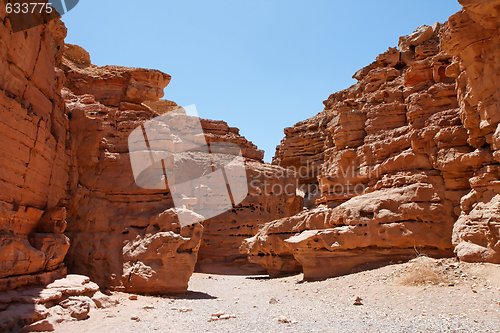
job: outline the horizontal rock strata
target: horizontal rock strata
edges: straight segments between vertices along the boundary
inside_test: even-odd
[[[5,6],[1,3],[0,10],[0,140],[2,146],[0,156],[0,291],[19,287],[30,284],[48,282],[65,275],[66,271],[63,262],[69,247],[69,239],[64,235],[67,215],[64,206],[67,199],[67,186],[70,159],[67,142],[69,128],[60,91],[62,86],[64,74],[57,68],[66,31],[60,22],[56,21],[21,32],[14,33],[9,20],[6,20]]]
[[[453,248],[462,260],[498,262],[499,233],[497,132],[499,124],[498,88],[494,82],[498,75],[498,1],[486,2],[464,0],[464,10],[450,18],[448,23],[420,27],[412,35],[401,37],[397,48],[390,48],[371,64],[355,73],[356,84],[346,90],[333,94],[325,102],[325,111],[286,130],[285,137],[278,148],[274,163],[285,167],[304,171],[299,182],[315,190],[310,192],[308,210],[294,216],[271,222],[243,244],[241,252],[249,254],[249,260],[265,267],[271,275],[285,274],[302,269],[307,280],[346,274],[367,267],[410,258],[420,253],[436,256],[450,256]]]

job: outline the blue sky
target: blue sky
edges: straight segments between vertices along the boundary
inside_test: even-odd
[[[398,36],[409,34],[419,25],[445,21],[452,14],[461,8],[456,0],[210,0],[188,0],[184,1],[158,0],[134,1],[112,0],[81,0],[78,6],[62,17],[69,30],[66,42],[81,45],[91,53],[93,63],[100,65],[108,64],[159,69],[172,75],[172,81],[165,91],[165,97],[182,105],[196,104],[200,117],[225,120],[232,126],[239,127],[242,134],[266,151],[266,160],[270,160],[283,135],[283,129],[320,112],[323,108],[322,102],[332,93],[354,84],[351,74],[373,61],[376,56],[391,46],[397,46]]]

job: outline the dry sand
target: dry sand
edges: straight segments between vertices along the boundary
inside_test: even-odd
[[[116,307],[91,311],[91,316],[87,320],[62,323],[56,326],[56,332],[182,332],[387,332],[500,332],[500,266],[487,264],[471,264],[459,263],[452,259],[434,260],[423,257],[408,263],[387,266],[382,268],[318,282],[302,282],[302,275],[273,279],[261,277],[211,275],[195,273],[191,279],[188,294],[177,297],[138,296],[137,300],[130,300],[128,294],[115,293],[112,297],[121,301]],[[363,305],[353,305],[359,296]]]

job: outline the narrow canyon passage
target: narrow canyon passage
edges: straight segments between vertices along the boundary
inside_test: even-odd
[[[129,300],[129,294],[118,293],[112,297],[121,302],[115,307],[95,311],[87,321],[68,322],[58,326],[56,332],[101,331],[120,333],[124,331],[147,332],[304,332],[439,332],[443,331],[458,332],[494,332],[500,325],[500,271],[497,266],[480,264],[456,264],[455,260],[432,261],[431,268],[441,273],[436,280],[421,284],[422,273],[428,274],[427,267],[420,264],[429,262],[424,257],[408,264],[399,264],[319,282],[302,282],[302,275],[273,279],[268,279],[262,276],[231,276],[194,273],[189,284],[189,290],[186,296],[168,297],[138,296],[138,300]],[[353,305],[357,297],[362,298],[361,305]]]
[[[286,129],[271,163],[264,162],[264,152],[225,120],[202,119],[187,112],[189,108],[163,98],[172,76],[160,70],[97,64],[82,46],[66,43],[67,28],[57,14],[32,13],[39,24],[17,31],[12,3],[0,0],[0,287],[0,331],[163,331],[335,332],[386,331],[456,332],[466,331],[493,332],[500,327],[500,77],[500,0],[459,0],[463,8],[446,21],[418,27],[353,75],[355,84],[325,98],[323,111]]]

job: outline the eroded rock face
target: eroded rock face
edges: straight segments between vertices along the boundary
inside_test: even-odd
[[[248,183],[248,196],[238,205],[234,209],[203,222],[205,228],[198,259],[197,270],[201,272],[231,274],[254,274],[263,273],[262,267],[249,263],[246,254],[242,254],[239,249],[244,239],[255,235],[263,224],[285,216],[292,216],[301,210],[303,205],[303,198],[296,192],[299,186],[296,174],[278,166],[266,164],[253,160],[247,160],[245,164]]]
[[[201,225],[183,228],[179,225],[172,199],[167,190],[152,190],[142,189],[135,184],[130,162],[127,139],[130,132],[159,113],[141,102],[161,97],[164,87],[169,83],[169,76],[158,71],[117,67],[98,67],[90,64],[85,51],[77,46],[66,46],[62,67],[67,75],[66,87],[63,92],[68,111],[71,116],[70,126],[73,155],[72,166],[70,218],[67,233],[72,242],[66,261],[72,271],[88,275],[101,286],[137,293],[178,293],[185,292],[196,262],[202,231]],[[159,102],[155,102],[156,108],[161,106]]]
[[[246,163],[250,196],[229,212],[205,222],[206,233],[201,244],[203,226],[180,227],[169,189],[149,190],[137,187],[132,174],[127,138],[131,131],[153,118],[178,107],[173,101],[159,100],[171,76],[155,70],[114,66],[99,67],[92,64],[88,52],[76,45],[64,45],[65,29],[60,20],[16,34],[11,33],[8,20],[2,20],[0,66],[2,73],[0,85],[1,138],[5,142],[0,179],[0,254],[1,262],[0,289],[16,288],[28,284],[46,284],[65,274],[64,259],[72,271],[91,276],[100,286],[140,293],[176,293],[185,291],[201,245],[200,270],[212,270],[218,267],[247,272],[256,270],[238,250],[242,240],[255,234],[261,224],[285,216],[293,215],[302,208],[302,197],[298,195],[295,175],[280,167],[263,164],[263,152],[223,121],[201,120],[207,143],[229,143],[239,146]],[[199,154],[192,159],[193,165],[206,162],[206,156]]]
[[[498,84],[500,77],[500,37],[498,33],[500,26],[500,1],[480,1],[462,0],[464,9],[450,18],[443,43],[444,50],[455,56],[453,65],[449,70],[457,79],[457,93],[460,110],[460,117],[468,135],[467,141],[470,146],[484,149],[488,154],[488,163],[474,172],[473,176],[469,181],[472,190],[461,199],[461,214],[454,227],[453,242],[456,246],[455,251],[459,258],[466,261],[482,261],[500,263],[500,158],[500,92]]]
[[[119,107],[126,109],[136,104],[140,104],[146,101],[158,101],[163,95],[163,90],[170,81],[170,75],[161,72],[156,70],[137,68],[131,68],[116,66],[109,66],[99,67],[90,63],[90,56],[85,50],[78,46],[66,44],[65,49],[66,58],[62,60],[67,80],[65,86],[77,95],[90,94],[99,102],[105,105],[113,107]]]
[[[64,234],[66,223],[66,211],[63,204],[67,198],[67,187],[69,164],[69,152],[66,144],[68,135],[68,122],[65,114],[64,103],[60,95],[64,74],[57,67],[66,31],[62,23],[53,20],[47,25],[35,27],[24,32],[13,33],[10,23],[6,18],[5,7],[2,2],[0,9],[0,141],[2,145],[0,158],[0,291],[35,283],[46,283],[64,275],[66,271],[63,261],[69,246],[69,240]]]
[[[499,238],[497,130],[499,110],[497,85],[498,61],[498,2],[466,1],[464,11],[450,18],[450,23],[419,27],[411,36],[401,37],[398,48],[391,48],[376,58],[375,62],[354,74],[357,84],[328,98],[323,112],[286,130],[284,139],[278,148],[274,162],[283,166],[304,170],[300,183],[319,187],[309,203],[311,210],[267,224],[253,237],[246,240],[241,250],[249,255],[250,261],[261,264],[273,275],[295,272],[302,266],[306,279],[326,278],[397,260],[406,260],[421,252],[435,256],[450,256],[456,243],[456,251],[461,259],[497,262]]]
[[[92,309],[113,306],[117,303],[108,296],[101,293],[98,285],[90,281],[88,277],[74,274],[70,274],[42,287],[27,287],[15,290],[0,292],[0,329],[4,332],[11,332],[24,331],[28,332],[39,331],[53,331],[56,324],[65,321],[86,319]]]
[[[77,46],[67,45],[62,67],[67,75],[67,83],[63,93],[71,119],[71,135],[74,153],[73,168],[71,217],[67,233],[72,241],[67,261],[73,271],[91,276],[99,285],[139,293],[174,293],[186,291],[189,278],[195,266],[201,271],[240,273],[261,271],[260,267],[250,265],[246,257],[239,252],[239,246],[244,239],[255,234],[261,224],[285,216],[293,215],[302,208],[302,199],[297,193],[296,176],[281,167],[262,164],[263,152],[239,134],[239,130],[222,121],[202,119],[201,126],[208,144],[229,143],[238,146],[245,161],[250,196],[231,210],[193,227],[181,228],[169,189],[149,190],[139,188],[135,183],[131,167],[127,140],[130,132],[154,117],[177,108],[174,102],[157,100],[161,96],[150,93],[163,90],[170,77],[154,71],[113,67],[98,67],[91,64],[87,53]],[[185,154],[192,168],[201,170],[209,164],[207,153],[193,151]],[[96,84],[102,88],[96,96],[94,91]],[[130,98],[128,91],[134,91],[134,98]],[[277,188],[281,193],[271,193]]]
[[[240,135],[238,129],[230,126],[224,121],[201,119],[201,125],[207,143],[213,148],[220,143],[229,144],[240,149],[245,164],[248,194],[244,200],[225,213],[203,221],[204,230],[196,267],[197,271],[210,273],[229,274],[254,274],[263,272],[262,268],[257,265],[249,263],[246,255],[239,253],[239,247],[245,238],[253,236],[264,223],[286,216],[291,216],[302,209],[302,197],[297,193],[298,179],[295,173],[279,166],[262,163],[263,153],[252,143]],[[199,151],[185,154],[186,163],[192,169],[205,170],[204,174],[213,170],[207,170],[206,166],[211,164],[210,159],[214,157],[221,160],[226,158],[215,153],[212,157]],[[153,108],[160,106],[171,110],[172,106],[171,102],[151,103],[146,103]]]

